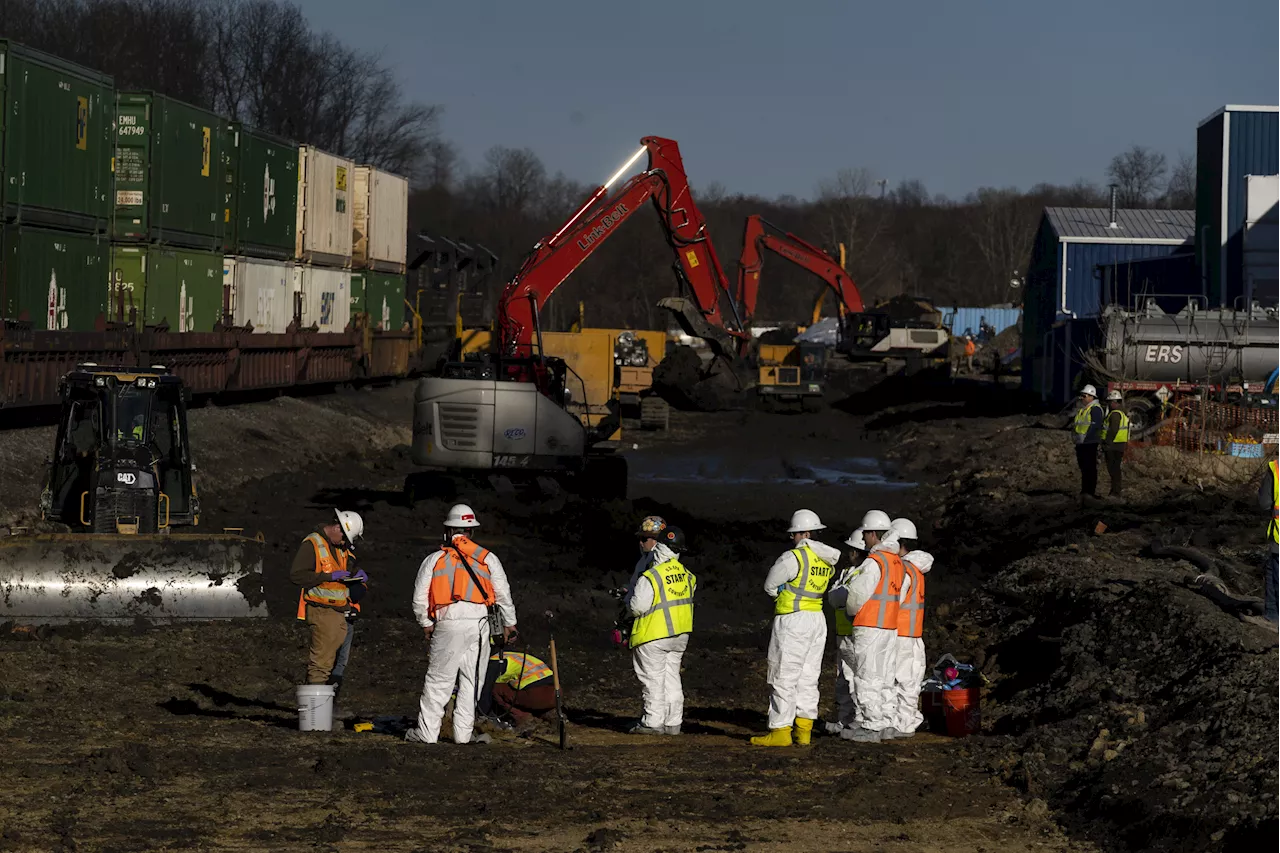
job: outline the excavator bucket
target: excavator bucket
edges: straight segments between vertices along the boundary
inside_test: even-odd
[[[262,539],[226,533],[190,535],[42,534],[16,535],[0,538],[0,621],[25,625],[58,624],[77,621],[130,622],[140,618],[160,624],[177,622],[267,617],[268,613],[262,575],[264,552]]]

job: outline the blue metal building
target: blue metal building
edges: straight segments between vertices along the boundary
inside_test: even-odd
[[[1055,355],[1052,335],[1055,325],[1068,321],[1095,319],[1112,296],[1101,285],[1106,268],[1136,260],[1160,258],[1192,251],[1196,212],[1181,210],[1116,210],[1114,223],[1108,208],[1046,208],[1034,244],[1026,281],[1023,317],[1023,386],[1048,398],[1047,384],[1056,371],[1051,362],[1062,357]]]
[[[1019,323],[1021,315],[1021,309],[1014,307],[971,307],[955,306],[937,308],[943,315],[943,325],[954,335],[961,335],[970,329],[976,336],[980,327],[980,323],[984,320],[995,329],[996,335]]]
[[[1196,235],[1197,257],[1203,281],[1202,289],[1211,306],[1242,307],[1246,297],[1243,270],[1243,234],[1246,216],[1245,197],[1245,176],[1276,175],[1280,170],[1280,107],[1227,105],[1203,120],[1197,129]]]

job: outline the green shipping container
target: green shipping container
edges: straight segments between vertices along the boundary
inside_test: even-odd
[[[105,316],[110,245],[103,237],[12,225],[3,227],[3,260],[0,285],[0,305],[5,320],[27,322],[36,331],[54,330],[81,332],[97,330]]]
[[[127,319],[130,307],[134,307],[140,326],[167,325],[170,332],[210,332],[222,317],[224,274],[223,254],[167,247],[116,244],[112,247],[111,284],[111,312],[120,314],[118,306],[124,305],[123,319]]]
[[[217,251],[222,248],[227,214],[225,201],[227,121],[210,112],[160,95],[143,93],[118,93],[116,99],[116,136],[114,234],[116,240],[147,242]]]
[[[0,40],[0,187],[5,221],[50,226],[91,233],[105,233],[111,217],[113,80],[108,76],[6,40]]]
[[[405,312],[405,276],[366,270],[359,274],[362,280],[361,295],[357,297],[356,273],[352,275],[353,309],[369,315],[371,327],[378,330],[389,331],[400,331],[404,322]]]
[[[292,260],[296,250],[299,148],[288,141],[233,123],[227,136],[226,179],[224,201],[227,230],[224,236],[224,249],[227,253],[281,260]]]

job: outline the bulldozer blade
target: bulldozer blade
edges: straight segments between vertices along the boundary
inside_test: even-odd
[[[0,622],[35,625],[82,621],[131,622],[139,618],[161,624],[177,622],[267,617],[268,613],[263,583],[263,543],[259,540],[231,534],[172,535],[50,534],[46,535],[17,535],[0,538]]]

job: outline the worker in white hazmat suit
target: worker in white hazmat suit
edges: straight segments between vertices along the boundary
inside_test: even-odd
[[[852,622],[845,611],[847,596],[846,584],[852,571],[866,559],[868,548],[865,541],[862,528],[858,528],[846,540],[848,565],[833,584],[828,594],[828,599],[834,610],[837,638],[836,675],[835,690],[836,720],[823,722],[822,731],[828,734],[837,735],[854,723],[854,701],[852,684],[854,660],[854,649],[852,633]]]
[[[509,641],[516,633],[516,614],[504,568],[496,555],[472,541],[469,535],[480,524],[470,506],[459,504],[451,508],[445,521],[444,544],[421,563],[411,599],[413,612],[429,643],[429,660],[416,727],[406,732],[405,741],[436,744],[445,707],[457,687],[453,719],[453,740],[459,744],[472,742],[475,713],[490,655],[490,609],[495,607],[501,617],[503,641]],[[488,734],[477,735],[475,742],[489,742]]]
[[[816,513],[802,508],[793,514],[788,532],[795,546],[780,556],[769,571],[764,584],[765,592],[775,600],[774,617],[768,651],[768,683],[771,689],[768,734],[751,738],[751,744],[758,746],[790,746],[794,743],[809,745],[819,702],[819,681],[827,631],[825,615],[822,611],[824,595],[833,578],[840,551],[812,538],[813,533],[825,528]]]
[[[844,577],[845,611],[852,623],[854,725],[843,729],[840,734],[842,738],[859,742],[875,742],[882,739],[882,732],[894,725],[894,672],[896,667],[898,604],[903,572],[895,535],[890,532],[890,519],[883,511],[874,510],[865,514],[862,523],[864,541],[869,547],[868,557]]]
[[[650,524],[656,517],[645,520],[637,534],[643,555],[623,602],[634,619],[629,634],[634,669],[642,687],[644,710],[642,718],[629,730],[631,734],[679,735],[681,731],[684,699],[679,669],[693,628],[694,596],[697,578],[681,562],[677,554],[685,549],[684,532],[657,519],[661,526]]]
[[[925,576],[933,566],[934,555],[916,548],[917,531],[913,522],[903,517],[891,521],[891,533],[896,535],[904,569],[899,601],[897,648],[894,681],[895,710],[893,726],[882,731],[882,739],[907,738],[912,736],[924,720],[919,708],[919,697],[927,666],[923,638],[924,607],[926,582]]]

